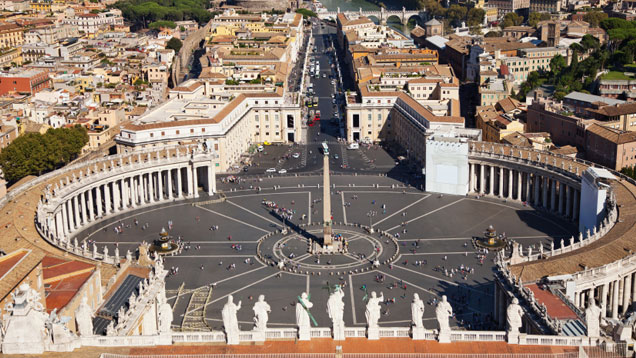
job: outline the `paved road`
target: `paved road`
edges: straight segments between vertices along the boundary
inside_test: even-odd
[[[244,303],[239,315],[242,330],[251,329],[253,299],[263,293],[271,306],[270,327],[294,326],[294,304],[296,295],[308,289],[315,305],[312,311],[320,326],[330,326],[324,307],[327,297],[326,285],[345,284],[346,325],[364,326],[364,292],[383,292],[386,300],[396,302],[384,304],[381,325],[408,326],[410,318],[410,300],[415,292],[427,303],[443,295],[448,296],[457,314],[454,324],[474,329],[490,328],[488,317],[492,310],[492,253],[481,266],[470,243],[471,237],[481,235],[489,224],[527,246],[543,244],[548,247],[551,239],[571,236],[577,230],[572,224],[526,207],[500,201],[431,194],[412,189],[390,188],[401,183],[390,178],[373,175],[334,175],[331,182],[337,186],[331,193],[332,213],[335,222],[370,224],[393,234],[399,233],[399,256],[391,266],[383,265],[374,271],[362,274],[340,274],[316,276],[282,273],[259,262],[256,257],[256,241],[267,232],[281,227],[281,223],[261,202],[267,199],[295,212],[290,222],[297,225],[307,221],[321,221],[322,205],[322,189],[315,186],[323,181],[320,176],[300,177],[280,177],[258,180],[251,179],[239,184],[220,183],[219,188],[227,194],[228,202],[195,206],[190,203],[175,203],[144,209],[110,220],[101,227],[88,229],[77,236],[107,244],[112,253],[117,242],[122,255],[129,249],[134,250],[141,241],[153,241],[170,219],[175,222],[170,234],[190,242],[191,248],[180,255],[166,258],[166,268],[179,267],[179,272],[167,279],[170,301],[174,304],[176,290],[183,282],[185,290],[174,308],[175,318],[173,324],[179,326],[186,312],[192,289],[214,287],[206,312],[206,322],[215,329],[221,329],[220,311],[229,293]],[[444,270],[458,269],[462,264],[474,269],[474,273],[463,275],[456,272],[452,277]],[[425,325],[435,329],[433,305],[427,305]],[[113,231],[120,221],[131,226],[118,235]],[[384,275],[384,282],[375,282],[378,275]],[[219,231],[210,231],[211,225],[219,225]],[[149,229],[141,230],[142,223],[149,223]],[[305,260],[310,263],[318,258],[308,256]],[[258,194],[250,186],[263,188]],[[139,219],[139,227],[131,223],[133,219]],[[281,189],[273,190],[273,185],[280,185]],[[427,261],[417,266],[416,261]]]

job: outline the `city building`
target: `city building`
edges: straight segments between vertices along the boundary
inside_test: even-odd
[[[0,94],[15,93],[28,94],[32,95],[44,89],[51,87],[51,81],[47,71],[32,69],[24,70],[5,73],[0,73]]]

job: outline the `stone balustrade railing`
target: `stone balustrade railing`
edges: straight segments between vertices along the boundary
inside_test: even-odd
[[[536,316],[542,324],[556,334],[561,331],[561,323],[547,314],[547,309],[544,304],[539,303],[530,289],[524,287],[522,282],[514,277],[506,265],[504,260],[498,259],[500,260],[496,260],[497,276],[502,283],[508,287],[509,291],[516,295],[519,299],[520,303],[524,306],[529,313]]]
[[[560,244],[558,249],[554,249],[554,242],[551,242],[551,246],[549,251],[543,249],[543,245],[539,246],[539,253],[533,253],[532,247],[528,248],[528,253],[524,255],[521,244],[519,244],[519,251],[513,250],[513,257],[511,257],[511,264],[517,264],[523,262],[528,262],[560,255],[576,250],[589,245],[599,240],[611,230],[618,221],[618,211],[616,206],[613,204],[610,211],[602,222],[598,231],[595,226],[592,231],[588,230],[585,236],[580,232],[576,243],[574,237],[565,240],[561,239]]]

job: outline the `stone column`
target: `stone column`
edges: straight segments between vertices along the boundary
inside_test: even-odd
[[[534,189],[534,204],[537,208],[540,204],[540,187],[541,177],[535,174],[533,183]]]
[[[579,207],[580,191],[575,189],[573,195],[574,193],[574,196],[573,201],[574,199],[573,208],[573,216],[572,214],[573,220],[577,220],[579,216]]]
[[[513,197],[513,171],[512,169],[508,169],[508,191],[506,197],[508,199],[512,199]]]
[[[132,176],[130,177],[129,178],[129,183],[130,185],[129,190],[130,204],[131,208],[135,208],[137,205],[137,199],[138,197],[136,191],[136,179],[135,181],[136,176]]]
[[[141,206],[147,202],[147,195],[146,187],[147,189],[146,180],[146,175],[142,173],[138,177],[138,184],[139,202]]]
[[[607,317],[607,301],[608,287],[608,283],[606,283],[602,285],[601,289],[600,306],[602,314],[602,317]]]
[[[214,164],[211,164],[207,166],[208,181],[208,195],[213,195],[216,191],[216,178]],[[471,179],[474,185],[474,180],[472,180],[472,176],[471,174]],[[472,187],[470,191],[474,190],[472,189]]]
[[[161,170],[159,170],[157,174],[157,180],[158,190],[157,188],[158,194],[158,201],[162,201],[164,198],[163,179],[163,171]]]
[[[166,179],[167,192],[167,196],[168,200],[172,200],[173,196],[172,174],[172,169],[168,169]]]
[[[565,196],[566,186],[562,183],[560,181],[559,186],[559,211],[558,211],[560,215],[563,215],[565,210]]]
[[[91,222],[95,220],[94,209],[93,190],[93,188],[92,188],[87,191],[88,208],[89,218],[89,219]]]
[[[556,205],[556,180],[552,179],[551,182],[550,204],[550,209],[553,213],[554,212],[557,210]]]
[[[518,201],[522,201],[522,196],[523,180],[523,176],[521,171],[517,171],[517,199]]]
[[[541,203],[544,208],[549,208],[548,201],[548,195],[549,181],[549,177],[545,176],[547,177],[543,177],[542,184],[542,203]]]
[[[110,187],[110,183],[106,183],[104,186],[105,200],[105,212],[104,210],[105,215],[112,213],[111,200]]]
[[[72,199],[68,199],[65,204],[66,208],[69,228],[69,233],[71,233],[75,231],[75,224],[73,210],[73,203]]]
[[[102,195],[102,186],[100,185],[95,188],[96,192],[96,202],[97,216],[102,218],[103,214]]]
[[[503,198],[503,194],[504,184],[503,186],[504,171],[503,167],[499,167],[499,181],[498,196],[501,198]]]
[[[61,241],[64,237],[64,231],[63,224],[64,226],[61,210],[58,210],[55,214],[55,225],[56,229],[55,234],[56,232],[56,238]]]
[[[126,210],[129,206],[129,194],[128,177],[127,179],[126,177],[121,179],[121,183],[122,203],[122,210]]]
[[[627,274],[624,279],[623,294],[623,301],[622,314],[625,314],[630,306],[631,302],[631,297],[630,297],[632,289],[632,279],[631,274]]]
[[[67,214],[66,207],[66,203],[62,203],[60,210],[62,217],[62,225],[64,241],[66,241],[66,238],[69,231],[68,215]]]
[[[489,189],[488,194],[493,195],[494,195],[494,167],[492,166],[490,166],[490,175],[489,179],[490,185]]]
[[[485,192],[485,185],[484,181],[485,181],[484,169],[484,165],[482,164],[478,165],[480,166],[479,190],[479,194],[482,194],[482,196]]]
[[[150,203],[154,203],[155,201],[156,189],[154,176],[154,172],[150,172],[149,174],[148,172],[148,185],[149,201]]]
[[[531,188],[532,178],[532,174],[528,172],[527,174],[526,172],[525,194],[525,200],[529,205],[531,202]]]
[[[193,181],[192,168],[188,166],[186,169],[186,177],[187,175],[186,186],[187,186],[186,190],[188,197],[192,197],[193,196],[193,192],[192,187]]]
[[[176,186],[175,195],[178,199],[179,198],[181,197],[183,192],[182,179],[182,170],[181,168],[177,168],[176,173]]]
[[[193,186],[194,196],[195,198],[199,197],[198,190],[198,181],[197,168],[195,167],[192,168],[193,174]]]
[[[575,307],[580,308],[580,298],[581,292],[575,292],[574,295],[574,303]]]
[[[74,196],[72,199],[73,203],[74,216],[75,224],[75,228],[79,228],[81,225],[81,221],[79,211],[79,205],[78,200],[79,202],[79,198],[78,196]]]
[[[571,217],[572,213],[571,209],[572,207],[572,189],[570,186],[566,186],[566,204],[565,202],[566,210],[566,217]]]
[[[116,180],[112,182],[113,190],[113,212],[117,213],[120,209],[121,201],[119,184],[121,180]],[[123,186],[123,181],[122,184]]]
[[[471,193],[473,190],[473,182],[474,168],[474,164],[468,163],[469,169],[469,178],[468,189],[468,193]]]
[[[620,279],[618,280],[613,282],[612,304],[612,318],[614,319],[618,319],[619,296],[619,283]]]

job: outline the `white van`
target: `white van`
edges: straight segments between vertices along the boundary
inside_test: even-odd
[[[264,148],[262,145],[259,145],[257,148],[258,152],[263,152]]]
[[[359,149],[359,144],[354,142],[354,143],[349,144],[347,148],[347,149],[351,150],[355,150]]]

